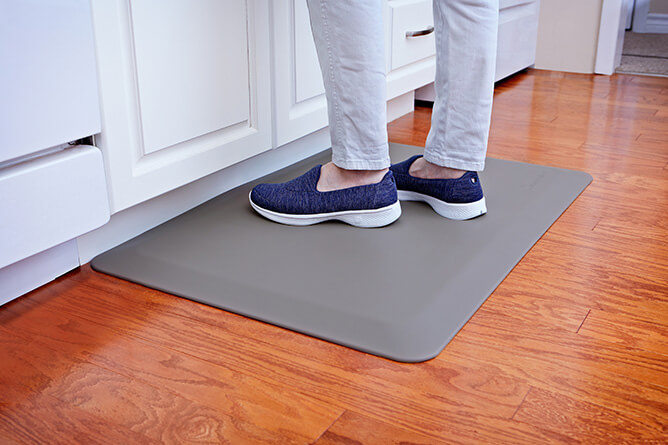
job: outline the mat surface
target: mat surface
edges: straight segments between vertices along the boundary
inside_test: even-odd
[[[440,217],[425,203],[402,202],[402,218],[385,229],[359,229],[334,221],[306,227],[297,227],[275,224],[254,213],[247,200],[250,188],[260,182],[282,182],[301,174],[316,164],[329,161],[330,154],[325,152],[268,176],[225,193],[93,259],[93,269],[157,289],[397,361],[416,362],[432,358],[441,351],[530,248],[591,181],[591,175],[581,172],[488,158],[486,169],[480,176],[487,200],[488,214],[469,221],[452,221]],[[422,148],[391,144],[391,157],[394,163],[421,152]]]

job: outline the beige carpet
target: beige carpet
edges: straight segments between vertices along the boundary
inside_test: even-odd
[[[625,35],[623,52],[621,64],[617,71],[621,72],[668,76],[668,34],[636,33],[627,31]]]

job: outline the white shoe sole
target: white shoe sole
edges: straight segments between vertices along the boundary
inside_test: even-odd
[[[430,196],[415,192],[402,190],[398,190],[398,196],[400,201],[420,201],[425,202],[431,206],[438,214],[444,217],[455,220],[467,220],[485,214],[487,210],[484,196],[481,200],[469,203],[449,203]]]
[[[398,219],[401,215],[401,209],[399,200],[390,206],[377,209],[363,210],[354,210],[315,214],[288,214],[271,211],[263,208],[257,205],[251,200],[249,194],[249,201],[254,210],[266,218],[272,221],[288,225],[303,226],[310,225],[330,220],[338,220],[356,227],[367,228],[383,227],[392,223]]]

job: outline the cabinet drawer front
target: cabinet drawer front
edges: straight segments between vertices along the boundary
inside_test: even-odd
[[[407,32],[424,30],[434,25],[433,18],[432,4],[431,0],[410,0],[412,1],[393,2],[389,5],[392,11],[391,44],[391,66],[392,70],[431,56],[435,55],[435,44],[434,33],[413,37],[406,37]]]
[[[89,146],[77,146],[8,167],[0,169],[0,252],[0,269],[18,261],[65,242],[103,225],[109,220],[109,209],[102,156],[97,148]]]

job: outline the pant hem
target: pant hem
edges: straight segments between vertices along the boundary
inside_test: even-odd
[[[381,170],[389,167],[391,163],[389,157],[387,159],[378,161],[358,160],[352,160],[332,159],[333,163],[340,168],[350,170]]]
[[[444,167],[470,171],[483,171],[485,164],[484,158],[482,161],[468,161],[435,155],[427,150],[425,150],[424,159],[431,163]]]
[[[377,146],[368,148],[347,148],[344,150],[338,150],[333,148],[332,162],[337,166],[344,169],[353,170],[379,170],[387,168],[391,165],[391,161],[389,157],[389,147],[388,143],[384,143]],[[383,155],[380,159],[376,158],[372,159],[352,159],[336,154],[342,152],[347,153],[363,153],[367,152],[371,153],[375,152]]]

